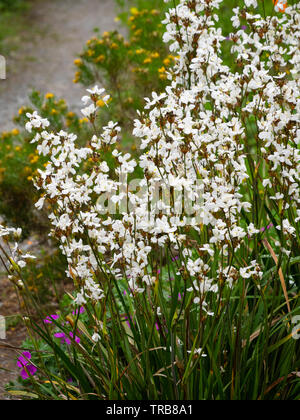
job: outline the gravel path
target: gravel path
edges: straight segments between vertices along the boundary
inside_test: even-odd
[[[37,0],[36,5],[26,18],[27,29],[21,34],[18,49],[7,61],[7,80],[0,80],[0,131],[11,129],[13,125],[11,120],[21,106],[28,102],[27,98],[33,87],[43,92],[52,92],[58,96],[66,99],[69,105],[78,110],[80,103],[80,99],[84,90],[72,82],[76,70],[73,62],[76,55],[81,52],[84,44],[93,34],[93,29],[97,27],[102,31],[115,29],[117,25],[114,20],[116,13],[114,0]]]
[[[114,18],[116,14],[114,0],[37,0],[36,5],[26,18],[27,29],[20,36],[20,45],[17,51],[7,59],[7,80],[0,80],[0,132],[13,128],[12,118],[21,106],[28,103],[28,95],[34,87],[42,92],[52,92],[59,97],[63,97],[73,109],[78,110],[84,90],[81,86],[75,85],[72,81],[76,70],[73,64],[76,54],[80,53],[84,44],[93,34],[93,29],[97,27],[102,31],[116,29]],[[0,349],[0,367],[7,369],[8,371],[0,370],[0,399],[6,398],[3,392],[3,385],[17,376],[15,354],[8,350]],[[9,285],[2,277],[1,281],[0,306],[0,315],[6,316],[15,314],[18,310],[16,297]],[[8,331],[6,343],[16,346],[21,345],[24,335],[24,330]]]

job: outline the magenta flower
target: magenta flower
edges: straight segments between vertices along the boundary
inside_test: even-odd
[[[75,335],[74,337],[74,335],[71,331],[70,333],[70,337],[74,340],[75,340],[75,342],[79,344],[80,342],[80,338]]]
[[[80,309],[76,309],[76,311],[73,311],[72,313],[73,315],[77,315],[79,314],[77,313],[82,314],[85,312],[85,308],[83,307],[78,308]]]
[[[61,344],[67,344],[68,346],[71,345],[71,340],[67,337],[65,333],[61,332],[59,333],[55,333],[54,336],[55,338],[59,338],[61,340]]]
[[[37,368],[32,364],[29,361],[31,358],[32,357],[30,352],[23,352],[22,355],[24,356],[19,357],[17,362],[17,366],[22,369],[20,373],[20,375],[24,381],[25,380],[29,378],[29,377],[34,375],[37,371]]]
[[[274,227],[273,223],[270,223],[266,228],[263,227],[259,230],[262,232],[263,232],[267,229],[268,230],[272,228],[273,227]]]
[[[52,324],[53,322],[53,320],[57,320],[59,319],[59,315],[54,314],[54,315],[47,316],[43,321],[45,324]]]
[[[61,340],[61,344],[65,344],[69,346],[71,345],[71,341],[67,335],[63,332],[58,332],[60,333],[55,333],[54,336],[55,338],[59,338]],[[71,331],[69,334],[71,338],[75,340],[76,343],[80,343],[80,338],[76,336],[74,339],[74,335]]]

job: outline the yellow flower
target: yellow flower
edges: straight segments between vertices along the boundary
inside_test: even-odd
[[[73,83],[78,83],[80,78],[81,74],[80,72],[76,72],[75,77],[73,81]]]
[[[165,67],[160,67],[162,68],[158,69],[158,71],[161,75],[162,74],[166,73],[166,71]]]
[[[138,9],[136,7],[132,7],[130,10],[130,11],[133,16],[137,16],[139,13]]]
[[[155,52],[151,54],[151,57],[155,59],[155,58],[159,58],[159,56],[160,56],[158,52]]]
[[[152,62],[152,59],[149,57],[145,59],[143,63],[146,64],[148,64]]]
[[[163,62],[166,67],[168,67],[169,66],[171,62],[169,58],[166,58],[166,60],[165,58]]]
[[[54,96],[54,94],[52,93],[47,93],[45,96],[46,99],[52,99]]]
[[[103,32],[103,37],[106,38],[110,36],[110,33],[108,31],[104,31],[106,32]]]
[[[20,151],[23,149],[19,146],[16,146],[15,149],[18,153]]]
[[[67,117],[69,118],[73,118],[75,115],[75,113],[73,112],[68,112]]]
[[[52,109],[51,112],[52,115],[54,115],[58,113],[59,112],[55,109]]]
[[[118,45],[116,43],[112,43],[111,45],[111,49],[118,49]]]
[[[31,164],[35,164],[39,159],[39,156],[34,156],[30,161]]]
[[[103,107],[105,106],[105,102],[101,99],[97,101],[97,106],[102,107]]]
[[[100,55],[95,59],[95,63],[100,63],[104,62],[105,58],[106,57],[102,54]]]
[[[24,111],[24,109],[25,108],[21,107],[18,112],[20,116],[21,115],[22,115]]]
[[[11,132],[11,134],[15,136],[19,134],[19,130],[15,128],[15,130],[14,128]]]
[[[82,60],[78,58],[79,59],[75,59],[74,62],[74,64],[77,66],[81,66],[82,62]]]
[[[28,181],[32,181],[33,177],[32,176],[28,176],[27,179]]]

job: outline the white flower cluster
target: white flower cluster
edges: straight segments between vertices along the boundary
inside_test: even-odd
[[[27,261],[35,258],[36,257],[28,253],[24,254],[21,249],[18,242],[21,239],[22,231],[19,227],[18,229],[5,227],[0,223],[0,264],[2,263],[4,267],[8,273],[8,279],[12,281],[20,289],[24,289],[24,284],[21,278],[20,274],[22,269],[27,265]],[[14,241],[14,246],[11,245],[12,241]]]
[[[288,8],[284,16],[262,17],[254,12],[258,2],[245,0],[246,9],[234,9],[233,26],[239,28],[242,18],[248,23],[249,31],[239,29],[227,40],[217,26],[218,17],[215,11],[222,0],[181,0],[179,5],[167,14],[166,21],[167,31],[164,38],[178,58],[174,71],[169,74],[170,84],[161,95],[154,93],[135,122],[134,135],[140,139],[143,153],[137,162],[128,154],[122,155],[114,146],[118,139],[120,128],[112,122],[84,148],[76,148],[76,136],[62,132],[54,134],[43,129],[49,125],[34,115],[27,128],[30,132],[33,126],[37,132],[35,139],[40,153],[49,155],[49,164],[36,181],[36,186],[44,192],[37,205],[40,209],[47,198],[55,210],[49,215],[53,226],[52,234],[59,239],[69,264],[68,274],[80,288],[76,303],[83,304],[87,299],[98,300],[103,298],[109,279],[127,278],[132,294],[141,293],[156,282],[157,273],[151,261],[161,256],[172,261],[177,273],[195,296],[194,302],[205,304],[203,296],[209,292],[218,293],[220,281],[231,286],[238,278],[263,277],[259,265],[252,258],[241,267],[235,260],[235,253],[248,245],[249,239],[260,232],[255,219],[246,227],[241,214],[251,215],[251,191],[244,193],[249,180],[273,194],[275,203],[281,206],[285,221],[281,229],[287,237],[294,234],[292,215],[296,212],[300,219],[299,173],[300,107],[300,92],[299,79],[291,77],[299,73],[300,60],[299,49],[299,4]],[[119,204],[126,197],[128,206],[135,211],[120,211],[119,217],[103,216],[103,197],[110,197],[114,204]],[[97,111],[97,102],[105,92],[97,87],[83,101],[92,104],[82,112],[94,123]],[[120,178],[132,174],[138,164],[145,176],[136,184],[136,190],[121,187]],[[231,70],[222,60],[222,46],[224,42],[232,42],[232,53],[237,65],[237,71]],[[149,210],[149,205],[156,193],[158,184],[168,186],[170,193],[169,204],[159,198],[156,202],[156,207]],[[182,208],[182,191],[187,203],[194,202],[188,218]],[[109,151],[116,164],[116,170],[104,160],[102,150]],[[260,181],[255,178],[261,166],[266,177]],[[219,262],[216,272],[211,271],[215,259]],[[256,128],[256,134],[250,133],[249,122]]]

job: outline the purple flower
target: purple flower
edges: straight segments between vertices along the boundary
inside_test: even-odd
[[[30,352],[23,352],[22,355],[24,356],[19,357],[17,362],[17,366],[22,369],[20,373],[20,375],[24,381],[25,380],[29,378],[29,377],[34,375],[37,371],[37,368],[32,364],[29,361],[31,358],[32,357]]]
[[[59,338],[61,340],[61,344],[64,344],[71,345],[71,340],[67,337],[65,333],[61,332],[59,333],[55,333],[54,336],[55,338]]]
[[[53,322],[53,320],[55,320],[59,319],[59,315],[54,314],[54,315],[47,316],[43,321],[45,324],[52,324]]]
[[[80,309],[76,309],[76,311],[72,312],[73,315],[77,315],[79,314],[77,313],[82,314],[85,312],[85,308],[83,307],[78,308]]]
[[[263,227],[259,230],[262,232],[263,232],[267,229],[268,230],[272,228],[273,227],[274,227],[273,223],[270,223],[266,228]]]
[[[22,368],[30,363],[27,361],[31,359],[31,357],[32,357],[30,352],[23,352],[22,355],[24,356],[19,357],[17,362],[17,366],[20,368]]]
[[[58,332],[60,333],[55,333],[54,336],[55,338],[59,338],[61,340],[61,344],[65,344],[69,346],[71,345],[71,341],[67,335],[63,332]],[[74,335],[71,331],[69,334],[69,335],[76,343],[80,343],[80,338],[76,336],[74,339]]]
[[[79,344],[80,342],[80,338],[75,335],[74,337],[74,335],[71,331],[70,334],[69,334],[72,339],[76,341],[75,342]]]

